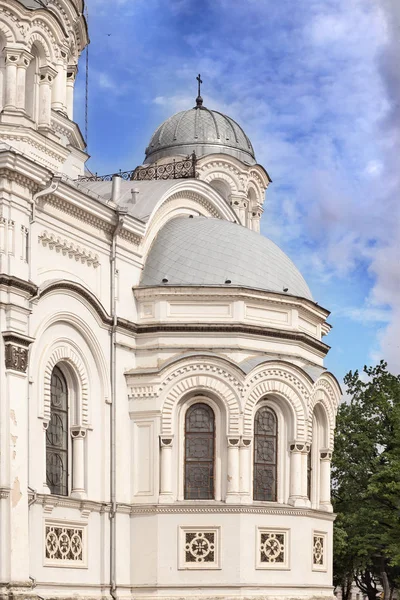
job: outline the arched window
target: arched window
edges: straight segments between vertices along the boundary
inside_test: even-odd
[[[262,407],[257,412],[255,417],[254,432],[254,462],[253,485],[253,494],[254,500],[263,501],[276,501],[277,495],[277,438],[278,430],[277,419],[274,411],[267,407]]]
[[[64,495],[68,495],[68,440],[69,436],[68,429],[68,397],[66,380],[58,367],[54,367],[51,377],[51,407],[50,420],[46,434],[46,476],[47,484],[52,494]]]
[[[184,475],[185,479],[184,494],[185,499],[214,499],[214,473],[215,451],[215,418],[213,410],[207,404],[201,403],[196,403],[187,410],[185,418],[185,471]]]

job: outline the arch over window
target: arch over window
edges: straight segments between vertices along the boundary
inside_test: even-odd
[[[64,495],[68,495],[68,441],[69,437],[68,426],[68,392],[66,380],[60,369],[56,366],[53,370],[51,376],[51,396],[50,419],[46,433],[46,478],[47,484],[52,494]]]
[[[185,499],[214,499],[215,439],[215,416],[211,407],[204,403],[198,403],[191,406],[187,411],[185,417],[185,444],[184,477],[185,481],[184,492]]]
[[[254,432],[254,461],[253,484],[253,496],[254,500],[263,501],[276,501],[277,497],[277,456],[278,426],[276,414],[271,408],[265,406],[259,409],[255,415]]]
[[[214,179],[209,182],[212,187],[217,190],[224,199],[228,202],[231,194],[231,189],[228,183],[228,182],[225,181],[221,179]]]

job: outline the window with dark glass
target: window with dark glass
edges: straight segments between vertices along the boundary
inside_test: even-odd
[[[312,463],[311,446],[307,456],[307,496],[309,500],[311,500],[311,496],[312,476]]]
[[[66,381],[62,373],[59,368],[54,367],[51,377],[51,407],[50,420],[46,434],[46,476],[47,484],[52,494],[64,495],[68,495],[68,398]]]
[[[197,403],[192,406],[187,410],[185,418],[185,476],[184,495],[185,499],[214,499],[215,429],[215,419],[213,410],[207,404]]]
[[[258,410],[255,416],[254,431],[254,463],[253,486],[253,494],[254,500],[265,501],[276,501],[277,493],[277,436],[278,432],[277,419],[274,411],[267,407],[263,407]]]

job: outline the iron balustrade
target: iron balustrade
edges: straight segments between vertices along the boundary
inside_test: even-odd
[[[196,164],[197,160],[194,152],[183,160],[173,160],[173,162],[159,165],[156,163],[147,167],[139,166],[130,171],[120,171],[116,173],[104,175],[100,175],[96,174],[88,176],[79,177],[78,182],[107,181],[111,181],[116,174],[126,181],[140,181],[163,180],[177,179],[196,178]]]

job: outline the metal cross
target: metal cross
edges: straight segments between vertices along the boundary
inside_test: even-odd
[[[198,82],[198,96],[202,95],[201,94],[200,91],[201,93],[201,85],[203,82],[201,79],[201,77],[199,73],[197,77],[196,78],[196,79]]]

